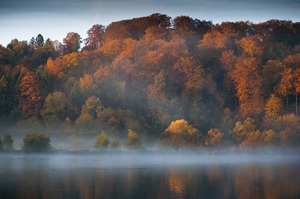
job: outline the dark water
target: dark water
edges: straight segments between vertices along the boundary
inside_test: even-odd
[[[243,154],[233,155],[202,155],[192,154],[170,155],[138,154],[72,155],[29,155],[15,154],[13,155],[0,155],[0,199],[16,198],[29,199],[41,198],[58,199],[66,198],[77,199],[91,199],[95,198],[112,199],[118,198],[123,199],[132,199],[199,198],[258,199],[277,199],[300,198],[300,155],[247,155]]]

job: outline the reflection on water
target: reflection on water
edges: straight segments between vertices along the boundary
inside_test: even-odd
[[[0,155],[0,198],[16,198],[29,199],[42,198],[57,199],[70,198],[74,199],[109,198],[141,198],[150,199],[179,198],[235,198],[239,199],[262,198],[267,199],[300,198],[300,166],[299,157],[277,161],[236,161],[232,163],[220,161],[216,158],[212,162],[194,160],[209,157],[193,156],[192,164],[187,163],[188,159],[182,157],[182,163],[178,160],[174,161],[162,161],[167,159],[173,160],[177,157],[164,157],[155,161],[155,157],[144,155],[131,156],[105,155],[82,156],[68,155],[61,156],[55,155],[38,156],[28,155]]]

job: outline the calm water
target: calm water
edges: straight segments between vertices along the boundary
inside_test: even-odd
[[[247,155],[243,154],[235,155],[199,155],[194,154],[170,155],[138,154],[72,155],[29,155],[15,154],[13,155],[0,155],[0,199],[20,198],[24,199],[47,198],[51,199],[70,198],[90,199],[97,198],[106,199],[125,198],[132,199],[197,198],[223,198],[258,199],[262,198],[273,199],[300,198],[300,155]]]

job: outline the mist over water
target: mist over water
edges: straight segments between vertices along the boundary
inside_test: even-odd
[[[299,198],[300,194],[300,154],[288,152],[276,153],[267,152],[216,154],[200,152],[175,151],[171,152],[140,152],[121,151],[90,154],[67,153],[59,154],[0,154],[0,198],[130,198],[197,198],[201,197],[208,198],[269,198]]]
[[[113,153],[111,152],[90,154],[66,153],[60,154],[0,154],[0,198],[24,198],[23,196],[30,198],[176,198],[197,198],[201,197],[208,198],[268,198],[271,194],[272,198],[300,198],[300,154],[295,152],[277,153],[248,152],[225,154],[212,154],[201,152],[174,151],[170,152],[138,152],[121,151]]]
[[[216,165],[266,164],[275,165],[286,163],[287,164],[300,164],[300,155],[295,153],[294,154],[288,153],[277,154],[271,153],[239,153],[219,154],[188,152],[181,151],[177,152],[132,152],[120,151],[118,152],[109,152],[101,154],[96,153],[96,154],[41,154],[36,155],[32,154],[9,155],[0,155],[2,159],[12,160],[16,166],[20,163],[35,162],[47,163],[47,167],[52,167],[56,169],[81,168],[91,169],[108,168],[148,168],[171,167],[207,166]]]

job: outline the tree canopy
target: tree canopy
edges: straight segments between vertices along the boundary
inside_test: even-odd
[[[108,137],[120,136],[124,139],[130,135],[138,135],[138,137],[154,137],[172,145],[181,146],[179,140],[188,145],[220,146],[225,141],[243,146],[255,146],[254,142],[269,143],[265,140],[275,140],[283,145],[296,145],[298,141],[298,126],[293,122],[298,121],[298,96],[300,92],[300,29],[299,22],[280,20],[272,20],[257,24],[245,21],[214,24],[210,21],[195,19],[188,16],[178,16],[173,19],[165,14],[156,13],[148,16],[117,21],[105,26],[96,23],[87,32],[87,37],[83,38],[76,32],[69,32],[61,42],[54,41],[39,34],[28,41],[13,39],[6,47],[0,46],[0,121],[5,124],[24,125],[31,123],[45,126],[54,121],[61,126],[69,125],[64,130],[74,129],[82,133],[84,128],[88,128],[91,134],[95,135],[102,131],[106,131]],[[288,128],[289,121],[294,125],[296,129]],[[279,128],[275,123],[280,123],[286,127]]]

